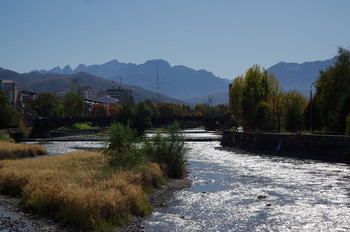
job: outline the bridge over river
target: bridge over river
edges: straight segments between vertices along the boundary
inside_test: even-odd
[[[120,118],[114,117],[93,117],[71,118],[41,118],[40,117],[33,119],[28,119],[27,122],[32,128],[31,137],[48,137],[49,132],[60,127],[77,123],[88,122],[102,124],[106,126],[115,121],[117,122],[120,121]],[[229,121],[229,115],[216,117],[196,116],[190,116],[168,117],[152,117],[151,119],[152,125],[156,126],[159,125],[170,124],[176,121],[183,122],[189,122],[200,123],[211,129],[215,129],[222,128],[225,123]]]

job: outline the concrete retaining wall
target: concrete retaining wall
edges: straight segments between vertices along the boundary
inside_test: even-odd
[[[318,135],[308,135],[286,134],[258,133],[253,133],[235,132],[225,131],[221,143],[222,146],[234,147],[249,152],[259,153],[282,156],[296,157],[306,159],[314,159],[335,162],[350,163],[350,136]]]

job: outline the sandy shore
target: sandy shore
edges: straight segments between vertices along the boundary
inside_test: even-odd
[[[23,232],[70,232],[77,231],[70,227],[65,227],[53,221],[53,220],[24,211],[19,205],[19,199],[11,197],[0,195],[0,231]],[[192,182],[189,178],[183,178],[181,179],[171,179],[149,196],[150,202],[153,208],[164,207],[166,202],[170,200],[173,196],[174,192],[191,186]],[[142,222],[146,219],[141,217],[132,217],[127,225],[121,228],[118,228],[114,231],[131,232],[138,232],[143,231]]]

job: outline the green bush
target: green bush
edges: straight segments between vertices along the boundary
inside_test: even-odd
[[[110,133],[110,137],[108,141],[108,145],[103,149],[103,153],[110,157],[108,162],[110,166],[116,169],[130,169],[135,167],[141,164],[145,160],[143,155],[137,147],[137,143],[136,132],[135,130],[131,128],[130,124],[124,125],[121,123],[112,123],[108,131]]]
[[[144,154],[149,158],[151,162],[159,163],[165,173],[171,178],[180,178],[184,176],[186,170],[185,167],[186,158],[185,157],[188,150],[186,146],[184,136],[180,132],[179,124],[175,123],[172,127],[167,130],[169,136],[163,136],[158,132],[154,137],[149,139],[144,142],[142,149]]]
[[[2,130],[0,130],[0,141],[5,141],[9,142],[10,140],[9,136]]]
[[[142,140],[137,138],[135,130],[131,128],[130,123],[126,125],[119,123],[114,123],[109,127],[109,132],[111,135],[107,146],[103,149],[103,153],[109,157],[108,165],[114,169],[121,169],[128,170],[137,167],[146,162],[151,162],[158,163],[161,167],[163,172],[170,178],[180,178],[184,176],[186,170],[185,165],[186,160],[185,155],[188,150],[186,146],[184,137],[180,132],[179,124],[175,124],[167,130],[167,135],[163,136],[158,132],[154,137]]]

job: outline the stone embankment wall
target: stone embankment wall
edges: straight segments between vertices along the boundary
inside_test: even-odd
[[[271,155],[295,157],[306,159],[314,159],[335,162],[350,163],[350,136],[319,135],[310,135],[288,134],[258,133],[249,133],[225,131],[221,141],[221,146],[234,147],[248,152],[268,154]]]

